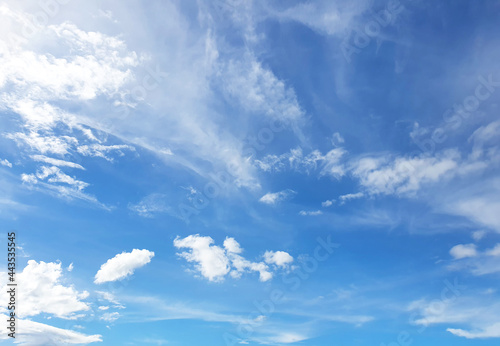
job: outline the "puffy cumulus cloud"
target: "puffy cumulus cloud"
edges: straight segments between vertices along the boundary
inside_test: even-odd
[[[18,331],[16,334],[16,342],[18,345],[31,346],[62,345],[85,345],[97,342],[102,342],[102,335],[88,335],[71,330],[59,328],[41,323],[23,319],[17,319]],[[0,339],[8,339],[7,330],[6,328],[2,328],[0,332]],[[3,320],[7,319],[7,315],[0,314],[0,316]]]
[[[253,262],[246,259],[240,255],[243,251],[239,243],[233,238],[227,237],[223,244],[223,248],[214,244],[214,240],[208,236],[201,236],[197,234],[183,238],[177,237],[174,241],[174,246],[179,249],[188,247],[189,251],[178,253],[179,256],[185,259],[189,262],[195,263],[195,269],[204,277],[211,281],[223,281],[228,274],[234,278],[240,278],[244,272],[258,272],[260,281],[267,281],[272,279],[273,275],[272,271],[266,263],[273,264],[280,267],[284,267],[293,262],[293,258],[285,252],[280,251],[276,252],[266,252],[265,257],[265,262]]]
[[[302,148],[298,147],[299,148],[292,149],[287,153],[279,155],[268,155],[259,160],[255,160],[254,163],[260,170],[271,172],[277,172],[286,169],[290,169],[299,172],[309,174],[316,171],[321,176],[330,176],[337,179],[341,178],[346,173],[346,168],[342,160],[346,152],[343,148],[335,148],[323,155],[319,150],[315,150],[306,155],[304,155]]]
[[[476,245],[474,244],[460,244],[455,246],[450,249],[450,254],[456,259],[460,259],[470,257],[474,257],[478,254],[476,249]]]
[[[266,251],[264,255],[264,258],[265,262],[269,264],[273,264],[282,267],[286,267],[292,263],[294,259],[291,255],[286,252],[282,251],[275,251],[277,252],[270,251]]]
[[[102,265],[97,273],[96,272],[94,283],[99,284],[124,279],[124,278],[133,274],[135,270],[149,263],[154,256],[154,252],[144,249],[143,250],[135,249],[131,252],[124,252],[115,256]]]
[[[89,293],[85,291],[79,293],[73,286],[65,286],[61,284],[62,270],[61,263],[53,263],[37,262],[31,259],[22,272],[17,275],[18,287],[18,299],[23,302],[16,307],[18,316],[22,318],[25,317],[35,316],[43,313],[50,314],[56,317],[67,319],[74,319],[80,316],[77,312],[83,312],[89,310],[89,305],[83,301],[88,297]],[[7,286],[2,287],[2,301],[6,301]]]
[[[228,253],[233,253],[238,254],[242,252],[243,251],[240,246],[240,244],[233,238],[229,237],[225,239],[223,245],[225,246],[224,247]]]
[[[230,270],[230,264],[225,252],[221,247],[213,245],[214,241],[211,237],[204,237],[197,235],[191,235],[182,239],[178,236],[174,241],[174,246],[177,248],[186,248],[190,249],[190,252],[183,252],[178,255],[190,262],[196,263],[196,269],[205,277],[212,281],[220,281]]]
[[[265,204],[274,205],[294,195],[296,192],[290,189],[289,189],[278,192],[272,193],[267,193],[259,199],[260,202]]]

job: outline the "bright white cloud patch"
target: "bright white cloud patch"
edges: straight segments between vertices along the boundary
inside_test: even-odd
[[[265,204],[274,205],[288,198],[296,193],[295,191],[289,189],[278,192],[272,193],[268,193],[263,196],[259,199],[260,202]]]
[[[488,325],[479,330],[468,331],[463,329],[447,328],[447,331],[455,335],[469,339],[477,339],[496,338],[500,338],[500,322]]]
[[[45,324],[23,319],[17,320],[18,326],[18,331],[16,335],[16,340],[17,344],[25,346],[36,346],[59,345],[85,345],[97,342],[102,342],[102,335],[88,335],[71,330],[59,328]],[[0,334],[0,338],[7,339],[6,328],[2,328]],[[6,315],[0,314],[0,317],[3,321],[7,319]]]
[[[187,248],[191,250],[188,252],[183,252],[178,255],[190,262],[194,262],[196,265],[196,269],[205,277],[212,281],[219,281],[230,271],[230,264],[225,252],[221,247],[213,245],[214,241],[211,237],[204,237],[197,235],[191,235],[182,239],[178,237],[174,240],[174,246],[177,248]]]
[[[99,284],[124,279],[124,278],[133,274],[135,270],[145,265],[150,262],[152,257],[154,257],[154,252],[144,249],[143,250],[135,249],[131,253],[124,252],[115,256],[102,265],[99,271],[96,273],[94,283]]]
[[[243,251],[238,242],[233,238],[227,237],[223,244],[224,248],[214,245],[214,240],[209,236],[191,235],[185,238],[177,237],[174,241],[174,246],[178,248],[187,248],[191,251],[178,253],[179,256],[195,264],[195,269],[204,277],[211,281],[222,281],[228,273],[234,278],[240,278],[244,272],[259,272],[259,281],[267,281],[273,278],[273,274],[267,264],[274,264],[283,268],[293,262],[293,258],[285,252],[280,251],[276,252],[266,252],[265,259],[266,263],[261,262],[251,262],[240,255]]]
[[[12,166],[12,164],[6,159],[0,159],[0,165],[5,166],[11,168]]]
[[[327,200],[323,202],[322,202],[321,206],[322,204],[322,207],[329,207],[333,205],[333,202],[334,204],[336,200],[332,199],[334,200]]]
[[[275,251],[277,252],[270,251],[266,251],[264,255],[264,259],[267,264],[273,264],[282,267],[286,267],[293,262],[293,257],[286,252],[282,251]]]
[[[357,192],[359,193],[348,194],[340,196],[339,197],[340,202],[341,200],[341,204],[345,204],[346,201],[350,201],[350,200],[362,198],[365,195],[361,192]]]
[[[67,319],[73,319],[79,316],[77,313],[89,310],[89,305],[83,301],[88,297],[89,293],[85,291],[79,293],[73,286],[66,286],[61,283],[62,279],[62,271],[61,263],[55,263],[37,262],[31,259],[25,268],[17,275],[18,285],[18,299],[23,302],[16,307],[16,313],[20,318],[34,316],[44,313],[52,315],[56,317]],[[2,287],[2,301],[6,301],[7,286]]]
[[[477,256],[477,252],[476,247],[474,244],[459,244],[450,249],[450,254],[456,259],[460,259],[468,257],[473,257]]]

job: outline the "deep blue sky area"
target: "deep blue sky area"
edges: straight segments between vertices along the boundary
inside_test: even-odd
[[[500,175],[500,44],[499,33],[500,1],[329,1],[173,0],[151,1],[4,1],[0,7],[0,246],[7,257],[8,232],[16,233],[16,339],[1,321],[0,343],[30,346],[67,345],[294,345],[327,346],[498,345],[500,336]],[[0,262],[0,318],[6,321],[9,312],[7,261]]]

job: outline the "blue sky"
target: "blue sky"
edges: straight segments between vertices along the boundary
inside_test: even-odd
[[[14,343],[1,328],[2,344],[37,345],[391,345],[497,345],[500,337],[500,198],[500,123],[498,119],[500,88],[498,21],[500,2],[442,1],[267,1],[221,0],[211,1],[49,1],[1,2],[0,89],[0,220],[4,234],[0,242],[5,250],[8,230],[18,232],[18,336]],[[2,292],[0,312],[5,318],[7,266],[0,263]]]

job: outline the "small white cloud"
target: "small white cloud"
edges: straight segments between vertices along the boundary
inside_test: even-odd
[[[318,216],[323,214],[324,213],[320,210],[312,211],[305,211],[303,210],[299,212],[299,215],[304,216]]]
[[[350,200],[362,198],[365,195],[361,192],[357,192],[359,193],[353,193],[340,196],[339,199],[341,201],[340,203],[341,205],[345,204],[345,202]]]
[[[322,204],[322,207],[329,207],[333,205],[333,203],[337,200],[331,199],[333,200],[327,200],[323,202],[322,202],[321,206]]]
[[[292,195],[296,193],[295,191],[289,189],[278,192],[272,193],[268,193],[263,196],[259,199],[260,202],[265,204],[274,205],[288,198]]]
[[[144,249],[143,250],[135,249],[131,253],[123,252],[110,259],[101,266],[100,270],[96,273],[94,283],[99,284],[123,279],[128,276],[132,275],[136,269],[141,267],[150,262],[152,257],[154,257],[154,252]]]
[[[474,257],[478,255],[475,244],[460,244],[451,248],[449,252],[454,258],[455,259],[460,259],[470,257]]]
[[[134,151],[135,149],[134,147],[127,145],[111,145],[94,144],[90,145],[82,145],[77,148],[78,153],[82,154],[83,156],[98,157],[106,159],[108,161],[113,161],[113,159],[107,155],[112,152],[116,152],[120,156],[124,156],[122,150],[130,150]]]
[[[73,264],[74,263],[69,263],[71,264],[67,267],[67,271],[70,272],[72,271],[74,267]]]
[[[486,250],[486,255],[491,256],[497,257],[500,256],[500,243],[498,243],[494,248],[487,251]]]
[[[343,137],[337,132],[332,135],[331,140],[332,145],[336,147],[341,146],[345,141]]]
[[[273,264],[282,267],[286,267],[293,262],[293,257],[289,254],[287,252],[281,251],[275,251],[277,252],[270,251],[266,251],[264,255],[264,259],[267,264]]]
[[[2,159],[4,160],[0,160],[0,165],[1,165],[11,168],[12,166],[12,164],[6,159]]]
[[[479,230],[472,233],[472,238],[476,241],[480,241],[486,234],[487,233],[483,230]]]
[[[99,306],[98,309],[104,311],[109,309],[109,306]]]
[[[52,158],[42,155],[32,155],[31,158],[35,161],[47,163],[53,166],[64,167],[74,168],[83,170],[86,169],[79,164],[63,160]]]
[[[492,338],[500,338],[500,322],[486,326],[480,330],[468,331],[461,329],[447,328],[447,331],[457,336],[464,337],[467,339],[474,339],[481,338],[479,339]]]
[[[120,316],[121,315],[117,312],[112,312],[110,313],[104,313],[100,318],[100,320],[102,320],[106,322],[113,322],[117,320]]]

